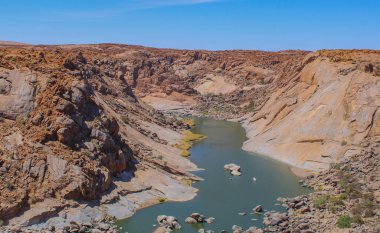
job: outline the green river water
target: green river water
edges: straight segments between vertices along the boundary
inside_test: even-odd
[[[310,192],[308,188],[304,188],[298,183],[299,178],[292,174],[287,165],[266,157],[243,151],[241,147],[246,138],[245,130],[238,123],[202,118],[196,119],[196,125],[192,131],[196,133],[204,134],[208,137],[192,146],[190,159],[200,168],[206,169],[193,173],[205,179],[192,185],[199,190],[198,195],[192,200],[185,202],[168,202],[143,209],[130,218],[118,222],[118,226],[122,227],[122,232],[135,233],[151,233],[157,228],[152,225],[156,224],[156,217],[161,214],[175,216],[183,228],[175,232],[188,233],[198,232],[200,228],[209,229],[219,232],[223,230],[231,231],[232,225],[238,225],[246,229],[251,226],[262,226],[263,216],[252,213],[252,208],[260,204],[267,210],[284,211],[283,207],[276,205],[276,198],[281,197],[292,197]],[[207,217],[214,217],[216,221],[212,224],[187,225],[184,220],[193,212],[201,213]],[[234,163],[241,166],[242,176],[233,178],[223,167],[226,163]],[[247,216],[241,216],[238,212],[246,212]],[[257,181],[252,181],[255,176]]]

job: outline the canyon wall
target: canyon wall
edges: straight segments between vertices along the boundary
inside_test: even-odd
[[[321,51],[307,56],[303,62],[303,69],[291,79],[287,85],[276,90],[260,109],[246,119],[245,124],[248,131],[249,140],[244,144],[244,149],[266,155],[296,166],[312,170],[328,169],[331,163],[339,162],[342,157],[348,155],[361,148],[365,140],[378,140],[380,123],[378,110],[380,105],[380,74],[379,65],[380,57],[378,53],[355,51],[347,52]]]
[[[315,171],[324,170],[344,157],[348,157],[379,139],[380,133],[380,52],[363,50],[345,51],[341,50],[312,52],[298,51],[265,52],[261,51],[197,51],[162,49],[111,44],[94,45],[41,46],[19,45],[0,45],[0,219],[9,220],[16,224],[31,224],[30,219],[48,218],[57,214],[65,207],[73,207],[83,202],[100,200],[109,215],[125,218],[138,208],[158,202],[158,198],[168,198],[172,200],[187,200],[194,196],[196,190],[186,184],[198,178],[188,172],[197,168],[188,159],[179,156],[180,152],[176,145],[183,129],[189,128],[179,117],[163,114],[160,110],[179,111],[225,119],[240,120],[247,130],[248,141],[243,144],[244,149],[272,157],[298,167]],[[33,207],[48,200],[56,204],[53,211],[30,212]]]
[[[108,215],[114,204],[120,205],[119,212],[112,214],[124,218],[148,203],[156,203],[160,197],[172,200],[185,200],[193,197],[196,190],[188,186],[189,180],[198,178],[187,172],[197,168],[187,159],[179,156],[180,150],[175,146],[181,135],[180,131],[189,127],[176,117],[166,117],[142,102],[135,96],[130,85],[124,80],[125,68],[124,61],[116,58],[106,51],[93,47],[70,47],[28,46],[24,47],[2,46],[0,52],[0,219],[15,225],[31,225],[57,215],[65,209],[96,200],[103,204]],[[120,200],[121,196],[127,196],[129,202]],[[81,218],[81,213],[75,213],[73,218]],[[138,197],[141,192],[143,199]]]

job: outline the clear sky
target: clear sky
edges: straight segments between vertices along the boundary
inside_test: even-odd
[[[218,50],[229,49],[255,49],[276,51],[277,50],[292,49],[315,50],[325,48],[359,48],[380,49],[380,0],[0,0],[0,40],[15,41],[36,44],[102,43],[106,42],[142,45],[165,48],[200,49]]]

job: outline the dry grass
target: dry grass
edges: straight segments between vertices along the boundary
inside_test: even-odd
[[[195,124],[194,120],[189,118],[186,118],[182,120],[182,122],[190,126],[191,127],[193,127]]]

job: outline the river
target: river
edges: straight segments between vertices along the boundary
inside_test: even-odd
[[[193,186],[199,189],[198,195],[193,200],[185,202],[168,202],[143,209],[130,218],[119,221],[118,225],[122,227],[122,232],[135,233],[152,233],[156,228],[156,216],[163,214],[177,217],[183,229],[175,232],[188,233],[198,232],[199,228],[209,229],[219,232],[223,230],[231,231],[232,225],[238,225],[246,229],[251,226],[262,227],[263,215],[252,214],[252,208],[261,204],[265,210],[284,211],[284,208],[275,203],[278,197],[293,197],[310,192],[310,190],[301,186],[297,177],[291,173],[287,165],[264,156],[254,154],[241,150],[242,144],[246,139],[245,131],[239,123],[216,120],[205,118],[198,118],[192,132],[203,134],[208,137],[192,146],[190,159],[199,167],[205,169],[193,173],[205,179]],[[193,212],[201,213],[207,217],[214,217],[216,221],[212,224],[187,225],[184,220]],[[232,176],[222,168],[226,163],[234,163],[241,166],[242,176],[238,177]],[[248,214],[244,216],[238,214],[243,212]],[[254,176],[257,181],[252,181]]]

